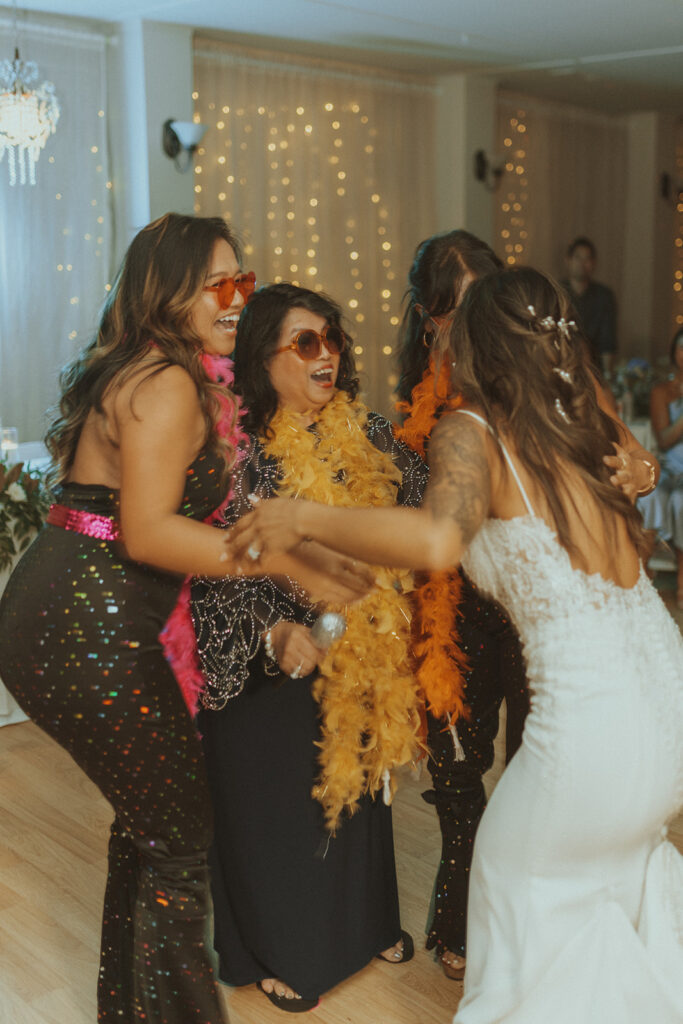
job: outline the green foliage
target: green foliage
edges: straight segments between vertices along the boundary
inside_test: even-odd
[[[25,470],[23,462],[10,466],[0,459],[0,571],[10,568],[16,556],[24,551],[41,525],[49,508],[50,500],[44,481],[44,474],[37,470]]]

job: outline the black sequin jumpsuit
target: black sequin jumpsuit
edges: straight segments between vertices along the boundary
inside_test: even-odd
[[[25,712],[71,755],[114,807],[103,918],[97,1020],[113,1024],[218,1024],[224,1020],[205,943],[207,908],[207,852],[211,839],[210,802],[200,742],[174,676],[164,656],[158,636],[177,599],[183,579],[126,559],[117,541],[105,541],[47,524],[14,570],[0,604],[0,660],[3,681]],[[206,451],[189,467],[181,514],[203,520],[220,502],[220,459]],[[58,503],[96,515],[117,517],[118,493],[100,485],[65,484],[58,496]]]

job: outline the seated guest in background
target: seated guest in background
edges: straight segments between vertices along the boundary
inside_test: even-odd
[[[602,373],[609,373],[612,367],[613,356],[616,351],[616,319],[617,309],[614,293],[609,287],[593,280],[597,261],[596,250],[592,241],[585,237],[577,237],[568,247],[566,257],[567,279],[562,282],[568,293],[577,316],[579,329],[588,343],[594,364]]]
[[[416,754],[420,701],[408,656],[410,610],[405,593],[413,584],[409,573],[378,570],[377,587],[361,604],[344,609],[348,622],[344,637],[326,653],[311,628],[319,613],[286,577],[200,579],[193,584],[193,607],[200,655],[207,683],[200,720],[214,805],[215,841],[211,857],[216,946],[222,980],[235,985],[256,983],[276,1006],[293,1013],[312,1008],[319,996],[379,956],[393,964],[408,961],[413,951],[411,937],[401,931],[392,835],[390,770]],[[390,422],[367,410],[356,397],[358,388],[350,341],[342,330],[340,307],[322,295],[285,283],[258,290],[239,322],[235,354],[235,384],[246,408],[244,425],[249,433],[249,450],[236,469],[233,498],[225,517],[231,525],[251,509],[251,496],[299,495],[336,505],[419,505],[426,482],[425,464],[407,446],[395,440]]]
[[[661,454],[662,473],[656,489],[649,495],[640,499],[639,505],[643,514],[645,528],[657,532],[659,538],[673,544],[677,562],[677,606],[683,610],[683,329],[679,329],[674,336],[670,348],[670,360],[674,370],[672,378],[653,387],[650,400],[651,419]]]

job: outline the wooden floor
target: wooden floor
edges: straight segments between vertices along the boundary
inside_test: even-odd
[[[0,1021],[15,1024],[94,1024],[96,1017],[95,986],[98,963],[99,928],[104,884],[109,807],[69,757],[30,722],[0,729]],[[403,925],[416,938],[416,958],[405,966],[374,962],[325,996],[319,1007],[304,1018],[311,1024],[450,1024],[461,993],[462,984],[446,979],[431,955],[422,948],[430,891],[441,848],[435,810],[421,799],[420,792],[430,786],[426,771],[420,780],[407,772],[395,802],[394,819]],[[282,1024],[287,1018],[251,986],[242,990],[223,989],[232,1024]],[[683,853],[683,814],[670,832]],[[499,775],[503,752],[498,749],[496,763],[486,780],[490,789]],[[683,615],[673,608],[673,597],[663,585],[663,595],[682,628]]]

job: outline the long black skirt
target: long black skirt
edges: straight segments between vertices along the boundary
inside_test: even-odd
[[[321,807],[310,795],[317,772],[318,708],[311,694],[312,676],[298,681],[285,676],[267,677],[257,659],[245,689],[221,711],[203,711],[199,717],[214,805],[215,838],[210,857],[215,918],[215,944],[220,960],[220,979],[233,985],[245,985],[271,976],[281,979],[306,999],[320,995],[367,964],[376,954],[400,940],[400,923],[390,807],[364,797],[358,812],[344,820],[333,837],[326,832]]]

